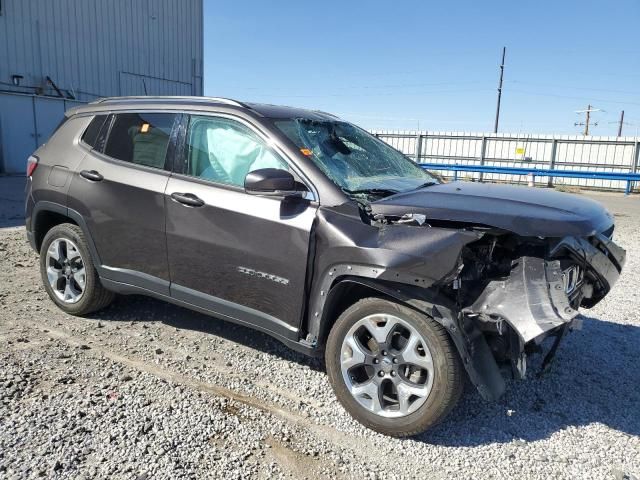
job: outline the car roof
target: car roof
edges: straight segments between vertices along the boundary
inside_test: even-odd
[[[278,119],[295,118],[302,118],[318,120],[336,120],[340,117],[329,113],[318,110],[312,110],[294,107],[267,104],[253,103],[247,103],[246,105],[253,110],[268,118]]]
[[[224,107],[226,109],[247,111],[262,117],[275,119],[302,118],[316,120],[338,120],[337,116],[322,111],[266,104],[243,102],[223,97],[173,96],[132,96],[128,97],[110,97],[102,98],[90,103],[72,108],[67,112],[68,116],[87,113],[94,113],[117,110],[127,110],[139,108],[190,108],[203,109]]]

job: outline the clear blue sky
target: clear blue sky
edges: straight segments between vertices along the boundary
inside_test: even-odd
[[[499,59],[503,45],[507,47],[501,126],[502,132],[579,133],[582,129],[572,124],[585,118],[573,112],[586,108],[588,103],[606,111],[593,114],[599,125],[592,130],[594,135],[616,135],[616,122],[623,108],[628,122],[624,132],[633,136],[640,127],[640,0],[592,1],[408,1],[304,0],[288,1],[204,0],[205,10],[204,94],[245,100],[308,107],[336,113],[367,128],[490,131],[493,127]]]

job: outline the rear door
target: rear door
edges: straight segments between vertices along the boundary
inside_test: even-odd
[[[100,273],[111,280],[137,285],[169,296],[169,278],[165,229],[165,216],[164,195],[170,173],[165,164],[173,127],[178,115],[171,113],[139,112],[113,114],[103,118],[97,116],[84,134],[83,143],[89,151],[74,175],[69,193],[68,205],[83,216],[97,249],[101,264]]]
[[[169,266],[171,275],[171,294],[176,298],[296,340],[300,317],[302,312],[310,234],[317,207],[312,200],[300,198],[280,198],[250,195],[244,192],[244,177],[252,170],[271,167],[292,170],[291,166],[278,151],[271,147],[263,134],[251,125],[230,117],[190,115],[177,173],[170,178],[167,188],[167,235]]]

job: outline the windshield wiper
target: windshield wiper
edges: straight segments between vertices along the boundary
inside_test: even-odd
[[[361,189],[351,190],[343,188],[342,190],[348,194],[354,195],[363,194],[378,195],[382,195],[386,196],[393,195],[400,193],[397,190],[378,188]]]
[[[436,185],[439,183],[432,181],[430,181],[420,185],[413,190],[418,190],[424,188]]]

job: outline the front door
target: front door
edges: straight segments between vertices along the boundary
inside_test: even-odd
[[[167,242],[172,295],[176,298],[259,328],[291,338],[296,336],[302,312],[310,234],[317,206],[308,200],[300,198],[280,198],[251,195],[244,192],[244,178],[249,171],[267,167],[289,169],[288,163],[265,142],[264,138],[246,124],[229,118],[206,116],[191,116],[186,136],[183,173],[171,176],[166,190]]]
[[[100,273],[107,278],[124,283],[131,283],[169,296],[169,279],[165,230],[165,216],[164,195],[170,172],[165,167],[165,160],[173,124],[176,117],[175,113],[118,113],[109,117],[102,125],[97,135],[90,124],[82,142],[94,144],[92,149],[85,157],[74,175],[69,193],[69,207],[79,212],[86,221],[102,265]]]

